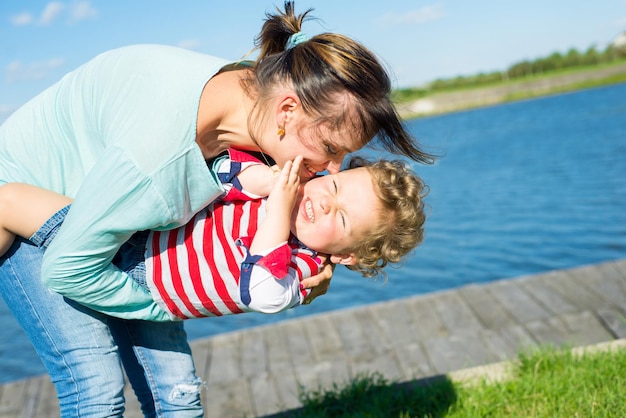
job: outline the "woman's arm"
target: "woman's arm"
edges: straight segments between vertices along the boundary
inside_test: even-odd
[[[301,281],[301,284],[304,289],[310,289],[311,291],[302,304],[310,304],[314,299],[327,293],[330,286],[331,279],[334,272],[335,265],[329,262],[328,257],[318,253],[318,258],[322,259],[322,268],[319,274],[306,278]]]
[[[58,211],[71,203],[72,199],[57,193],[31,185],[19,183],[8,183],[0,187],[0,255],[7,251],[16,235],[28,239],[52,216]]]
[[[150,229],[170,229],[185,224],[196,213],[224,191],[210,172],[199,149],[195,146],[148,171],[146,167],[154,159],[146,159],[143,165],[138,165],[136,156],[129,153],[122,147],[111,146],[106,149],[83,181],[65,221],[44,255],[42,266],[42,278],[45,284],[53,290],[90,308],[109,315],[129,319],[142,319],[160,321],[172,320],[170,315],[158,306],[149,293],[139,286],[130,276],[110,263],[122,244],[138,231]]]

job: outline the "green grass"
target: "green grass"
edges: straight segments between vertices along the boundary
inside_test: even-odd
[[[568,417],[626,417],[626,350],[621,349],[573,354],[571,350],[548,348],[543,348],[519,354],[517,362],[512,362],[511,374],[506,380],[490,381],[483,378],[469,382],[455,382],[444,376],[401,384],[388,381],[380,373],[362,374],[344,386],[335,386],[328,390],[303,390],[299,396],[304,408],[276,415],[282,417],[343,417],[358,418],[470,417]]]
[[[533,83],[572,74],[610,67],[622,64],[623,60],[621,61],[589,67],[570,68],[538,75],[532,75],[512,80],[503,80],[499,82],[491,82],[478,85],[437,90],[430,90],[426,88],[418,88],[400,89],[392,91],[392,99],[395,104],[400,107],[420,99],[448,92],[459,92],[473,90],[479,91],[487,88],[506,85],[513,91],[502,99],[501,103],[511,102],[580,90],[590,88],[612,85],[626,82],[626,72],[601,78],[587,80],[580,82],[573,82],[566,85],[554,86],[540,90],[524,87],[524,83],[529,82]],[[460,106],[458,110],[469,109],[477,106],[469,102],[464,106]],[[403,117],[407,119],[422,116],[418,114],[404,114]]]
[[[586,354],[577,357],[569,350],[545,350],[521,355],[512,379],[495,384],[489,384],[484,381],[475,386],[463,385],[458,389],[459,401],[451,409],[450,417],[480,416],[535,417],[626,417],[626,350],[603,353]]]
[[[551,71],[546,73],[526,76],[513,79],[505,79],[472,85],[454,87],[442,89],[431,89],[427,87],[422,87],[395,89],[392,93],[392,100],[397,104],[401,104],[414,101],[435,94],[444,92],[474,90],[502,85],[511,85],[520,84],[530,81],[535,81],[548,79],[566,75],[607,68],[623,64],[626,61],[622,60],[590,66],[584,66]],[[588,88],[619,83],[624,81],[625,74],[619,74],[616,76],[610,76],[597,80],[593,80],[581,83],[575,83],[549,92],[551,94],[585,88]],[[513,96],[509,99],[514,100],[519,99]],[[527,98],[531,96],[522,96],[521,98]]]
[[[626,82],[626,73],[618,74],[594,80],[588,80],[581,82],[569,84],[570,85],[559,87],[555,87],[550,90],[548,94],[555,94],[562,93],[590,88],[598,87]],[[520,92],[513,93],[507,96],[506,101],[513,101],[532,98],[540,96],[544,96],[547,94],[536,94],[531,91],[518,91]]]

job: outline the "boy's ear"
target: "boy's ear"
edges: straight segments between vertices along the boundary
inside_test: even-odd
[[[350,265],[354,265],[357,263],[357,259],[355,255],[356,254],[350,253],[352,254],[339,254],[331,255],[330,258],[330,262],[334,264]]]

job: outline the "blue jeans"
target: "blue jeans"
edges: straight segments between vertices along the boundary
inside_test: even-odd
[[[148,417],[201,417],[200,391],[201,381],[196,376],[189,345],[181,322],[161,323],[145,321],[131,321],[110,317],[79,305],[45,288],[40,281],[40,269],[43,251],[28,240],[17,239],[8,252],[0,258],[0,293],[27,334],[47,369],[58,395],[62,417],[121,417],[124,411],[123,387],[124,383],[122,363],[141,404],[144,415]]]

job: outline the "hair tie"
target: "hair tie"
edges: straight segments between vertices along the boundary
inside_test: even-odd
[[[286,50],[290,50],[301,43],[306,41],[309,39],[307,34],[303,32],[298,32],[289,36],[289,37],[286,44]]]

